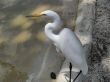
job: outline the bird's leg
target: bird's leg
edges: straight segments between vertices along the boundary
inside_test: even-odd
[[[71,78],[72,70],[72,65],[71,62],[69,66],[70,72],[70,77],[69,82],[71,82]]]
[[[81,69],[80,71],[73,81],[74,82],[75,82],[78,77],[82,72]]]

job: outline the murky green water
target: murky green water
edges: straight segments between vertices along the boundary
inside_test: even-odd
[[[49,76],[50,72],[52,71],[57,72],[60,68],[62,59],[62,57],[59,57],[53,47],[50,48],[52,48],[51,51],[46,49],[50,46],[46,43],[46,37],[43,31],[45,29],[43,28],[47,21],[47,17],[46,20],[45,17],[34,19],[28,19],[24,16],[29,14],[42,11],[46,9],[52,9],[58,11],[60,14],[61,12],[59,8],[63,6],[62,5],[61,1],[57,0],[56,1],[48,0],[6,0],[0,0],[0,42],[0,82],[26,82],[27,79],[29,79],[29,75],[30,75],[35,72],[35,76],[34,77],[38,75],[42,67],[42,63],[45,62],[45,67],[46,65],[45,71],[44,71],[45,73],[43,77],[42,75],[42,79],[46,79],[51,77]],[[47,57],[46,61],[42,61],[45,59],[46,52],[48,57]],[[54,58],[54,63],[48,62],[53,60],[52,57]],[[48,69],[52,70],[51,71],[45,72],[46,70]],[[60,67],[58,69],[57,65]],[[57,69],[53,69],[53,68],[57,68]],[[43,20],[45,19],[45,21]],[[49,57],[50,55],[50,59]],[[59,63],[57,64],[55,63]],[[42,69],[44,70],[44,68]],[[50,61],[47,61],[48,60]],[[46,76],[48,77],[45,77]]]

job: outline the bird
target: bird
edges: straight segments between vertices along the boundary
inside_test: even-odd
[[[62,22],[60,16],[54,11],[50,10],[47,10],[43,11],[41,13],[37,13],[26,16],[27,17],[35,17],[46,16],[52,19],[52,22],[50,22],[45,25],[45,30],[44,28],[46,36],[49,38],[56,47],[57,51],[61,51],[64,56],[70,63],[69,67],[70,69],[70,81],[68,82],[71,82],[71,74],[72,66],[74,66],[79,72],[80,73],[76,76],[75,81],[76,79],[79,75],[81,72],[84,75],[86,75],[88,71],[88,66],[87,64],[85,52],[81,43],[79,39],[75,33],[76,32],[74,32],[69,28],[64,27],[64,28],[60,30],[57,34],[55,33],[54,32],[60,28],[61,28]]]

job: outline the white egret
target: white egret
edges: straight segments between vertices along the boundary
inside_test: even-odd
[[[44,11],[39,14],[34,14],[26,17],[36,17],[44,15],[49,17],[52,18],[53,22],[51,22],[45,25],[45,33],[47,36],[53,43],[56,47],[57,51],[60,50],[68,61],[70,61],[75,68],[77,68],[78,71],[79,69],[79,75],[82,72],[84,75],[87,74],[88,70],[88,66],[86,60],[85,53],[83,49],[82,45],[80,41],[74,32],[73,32],[68,28],[64,28],[57,34],[54,33],[54,30],[59,29],[60,26],[61,28],[61,20],[59,16],[56,12],[49,10],[45,10],[47,11]],[[70,78],[71,76],[71,69],[72,67],[70,63],[70,65]],[[79,76],[78,74],[77,78]],[[71,80],[69,81],[71,82]]]

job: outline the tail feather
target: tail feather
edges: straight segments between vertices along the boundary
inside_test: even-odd
[[[88,72],[88,67],[86,63],[85,64],[84,66],[83,64],[82,71],[83,75],[86,75]]]

